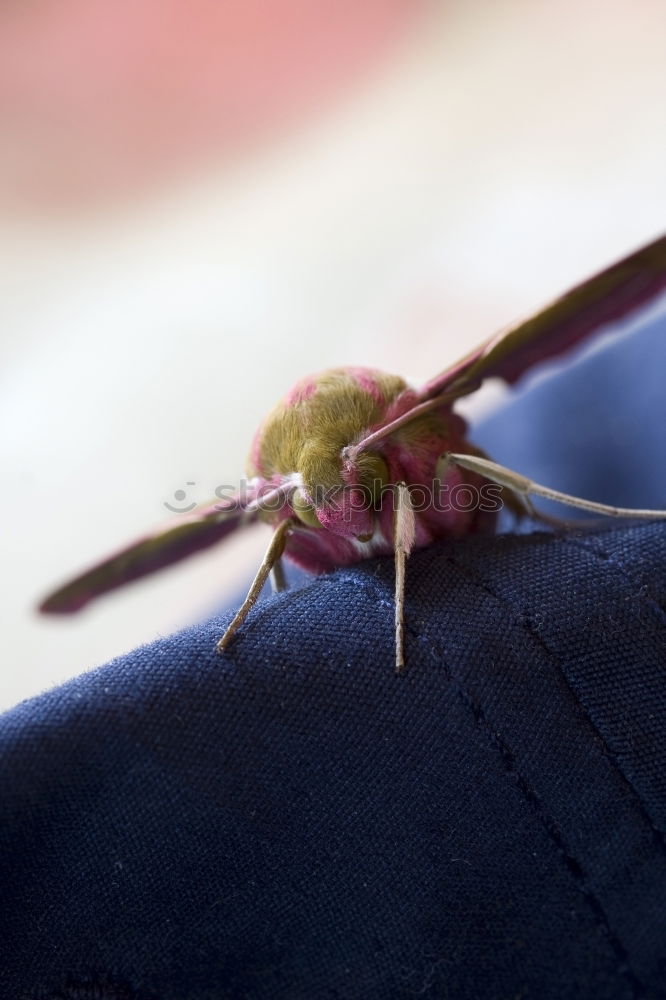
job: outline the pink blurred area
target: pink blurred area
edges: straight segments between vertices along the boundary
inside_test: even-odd
[[[267,542],[262,527],[100,603],[71,623],[36,617],[33,607],[49,589],[161,522],[165,503],[184,487],[189,501],[207,503],[219,484],[236,482],[258,423],[300,377],[340,364],[378,367],[424,383],[498,329],[534,311],[563,290],[661,233],[664,216],[666,70],[661,0],[608,0],[602,5],[566,0],[221,0],[11,0],[0,4],[0,464],[7,471],[0,516],[12,528],[0,537],[0,557],[6,581],[0,618],[8,668],[0,677],[0,707],[206,615],[234,599],[255,571]],[[492,391],[472,404],[489,412],[498,402]]]
[[[107,0],[44,0],[3,5],[0,9],[0,197],[47,204],[88,199],[133,189],[214,154],[228,156],[298,122],[343,89],[390,49],[429,4],[425,0]]]

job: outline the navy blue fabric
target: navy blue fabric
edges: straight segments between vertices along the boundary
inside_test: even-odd
[[[635,506],[663,509],[666,497],[666,320],[663,314],[638,331],[588,355],[572,368],[566,367],[550,378],[518,391],[504,411],[473,430],[473,439],[497,461],[508,465],[542,483],[563,491],[620,506]],[[540,508],[569,519],[582,516],[574,510],[540,501]]]
[[[173,1000],[356,998],[654,998],[666,996],[666,526],[659,522],[594,522],[574,531],[478,538],[436,545],[409,558],[407,674],[393,674],[393,570],[389,559],[332,574],[260,605],[223,660],[213,650],[229,613],[148,646],[9,711],[0,720],[2,826],[0,836],[2,999]],[[498,459],[555,486],[609,501],[666,506],[666,468],[663,457],[665,329],[663,321],[520,396],[473,436]]]

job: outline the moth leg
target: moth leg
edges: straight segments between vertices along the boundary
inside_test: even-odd
[[[516,472],[487,459],[467,454],[450,454],[446,456],[447,461],[479,474],[501,486],[507,487],[524,499],[531,495],[543,497],[569,506],[612,517],[641,518],[647,519],[666,518],[666,511],[645,509],[623,508],[595,502],[563,493],[541,485]]]
[[[406,559],[409,554],[414,543],[415,535],[415,515],[411,503],[408,486],[403,482],[398,482],[395,487],[397,492],[393,526],[393,537],[395,561],[395,651],[396,655],[395,668],[396,673],[401,673],[405,668],[404,653],[404,600]]]
[[[284,550],[288,533],[294,524],[290,518],[281,522],[274,532],[261,564],[247,595],[242,605],[217,644],[216,649],[218,653],[223,652],[241,625],[256,602],[263,587],[271,571],[280,558]]]
[[[547,520],[551,523],[547,516],[539,513],[527,496],[521,495],[510,489],[502,488],[502,502],[508,509],[517,521],[527,518],[538,520]],[[451,464],[462,464],[453,462],[451,454],[445,454],[438,459],[437,473],[440,480],[445,479],[448,468]],[[483,450],[468,442],[469,451],[467,454],[474,457],[491,461]],[[555,519],[552,519],[554,525]]]
[[[518,493],[506,487],[502,487],[502,501],[514,517],[519,521],[525,518],[546,525],[555,530],[566,530],[578,526],[574,520],[547,514],[537,509],[529,496]]]
[[[526,516],[535,521],[548,526],[555,530],[563,531],[572,529],[580,526],[580,523],[570,518],[560,517],[554,515],[550,515],[538,510],[534,505],[529,497],[507,492],[507,496],[513,496],[514,501],[524,504],[524,511]]]
[[[272,591],[274,593],[280,593],[287,590],[288,586],[281,557],[278,557],[270,572],[270,576]]]

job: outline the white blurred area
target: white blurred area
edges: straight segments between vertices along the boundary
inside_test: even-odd
[[[2,473],[2,633],[4,650],[0,705],[6,706],[222,607],[247,583],[267,540],[262,528],[111,596],[74,618],[37,618],[33,605],[51,587],[168,516],[163,505],[181,488],[195,501],[205,501],[217,485],[238,478],[255,427],[265,412],[299,376],[337,364],[371,365],[421,380],[433,375],[485,337],[601,267],[659,234],[664,225],[666,162],[666,73],[663,2],[468,2],[434,5],[360,81],[305,121],[232,160],[210,160],[168,182],[82,211],[36,212],[23,202],[4,209],[0,239],[0,453]]]

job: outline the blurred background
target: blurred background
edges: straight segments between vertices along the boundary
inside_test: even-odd
[[[0,707],[14,702],[224,606],[251,576],[267,539],[261,528],[105,600],[72,619],[38,619],[33,605],[52,586],[170,515],[163,505],[206,501],[216,486],[241,475],[252,434],[264,413],[301,375],[337,364],[371,364],[421,381],[442,369],[480,340],[662,231],[666,165],[665,4],[661,1],[486,0],[38,0],[0,6],[0,437],[3,581],[0,620],[4,646]]]

